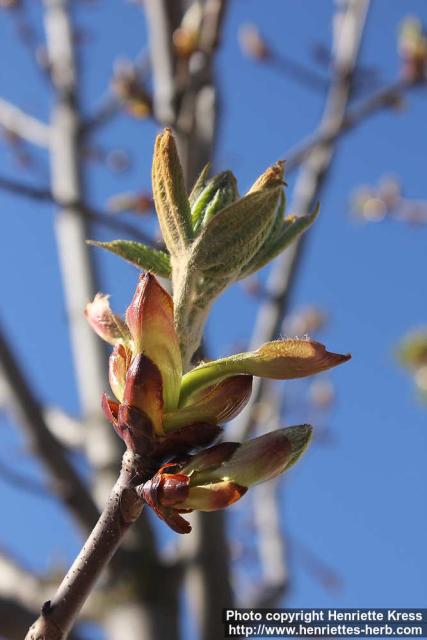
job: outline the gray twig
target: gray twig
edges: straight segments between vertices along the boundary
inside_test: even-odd
[[[8,388],[8,394],[18,416],[18,422],[22,427],[28,439],[33,452],[40,457],[47,471],[53,491],[68,507],[82,528],[86,532],[91,530],[99,512],[87,488],[67,457],[66,451],[48,427],[45,421],[42,410],[31,389],[2,331],[0,329],[0,363],[2,376]]]
[[[26,113],[16,106],[0,98],[0,125],[7,131],[35,145],[43,147],[48,147],[50,142],[50,130],[49,126],[40,121],[36,118]]]

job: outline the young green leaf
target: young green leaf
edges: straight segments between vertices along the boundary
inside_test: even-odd
[[[193,207],[197,199],[205,188],[209,178],[208,179],[209,172],[211,168],[211,163],[207,163],[202,170],[195,183],[190,193],[189,198],[190,207]]]
[[[336,366],[349,360],[351,356],[328,352],[323,344],[309,339],[288,339],[268,342],[255,351],[242,353],[202,364],[185,374],[182,380],[179,405],[184,406],[189,396],[200,389],[236,374],[245,374],[274,379],[291,379],[309,376]]]
[[[143,244],[134,241],[118,240],[110,242],[106,242],[88,241],[88,244],[105,249],[123,258],[138,268],[148,271],[160,277],[171,278],[171,269],[170,258],[168,254],[162,251],[154,249]]]
[[[183,174],[174,139],[170,129],[165,129],[156,139],[153,159],[152,174],[153,197],[162,234],[166,245],[172,257],[182,255],[190,243],[192,236],[191,214],[190,205],[186,192]]]
[[[194,243],[190,259],[190,263],[194,268],[203,271],[216,278],[223,277],[232,278],[251,260],[265,240],[272,226],[281,187],[276,187],[257,192],[251,193],[218,212],[203,229]]]
[[[311,214],[304,216],[289,216],[283,220],[281,226],[278,230],[272,231],[268,239],[258,252],[240,273],[239,279],[242,279],[260,269],[276,257],[291,244],[311,226],[318,214],[319,208],[319,204],[317,204],[314,210]]]
[[[239,196],[238,192],[236,179],[230,171],[226,171],[209,180],[193,204],[191,212],[193,228],[196,234],[201,225],[206,225],[212,217],[227,206],[237,200]]]

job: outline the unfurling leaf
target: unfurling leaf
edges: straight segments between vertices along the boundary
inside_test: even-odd
[[[190,260],[193,266],[211,277],[224,277],[231,279],[250,261],[263,243],[269,232],[273,221],[280,189],[274,188],[264,192],[251,193],[219,212],[201,232],[199,238],[195,241]]]
[[[171,269],[170,258],[168,254],[162,251],[154,249],[143,244],[134,241],[120,240],[116,240],[111,242],[107,242],[87,241],[91,245],[105,249],[123,258],[138,268],[152,273],[160,277],[171,278]]]
[[[244,278],[260,269],[280,254],[286,248],[291,244],[311,226],[318,214],[319,208],[319,204],[317,204],[314,210],[311,214],[304,216],[289,216],[282,220],[280,225],[273,229],[266,241],[259,251],[241,272],[240,279]]]
[[[182,255],[188,246],[192,236],[191,213],[189,201],[186,192],[183,174],[176,147],[172,133],[170,129],[166,129],[156,138],[153,161],[152,174],[153,197],[162,234],[166,245],[172,257]]]
[[[236,201],[239,197],[236,180],[234,176],[229,170],[216,176],[207,182],[192,205],[191,211],[193,228],[195,233],[202,225],[206,225],[212,217],[227,206]]]
[[[237,354],[229,357],[202,364],[185,374],[182,380],[180,400],[180,406],[184,405],[189,395],[200,389],[236,374],[245,374],[276,379],[290,379],[303,377],[315,374],[338,365],[350,359],[350,354],[344,355],[328,352],[323,344],[308,339],[291,339],[268,342],[255,351]]]
[[[230,282],[255,255],[264,243],[272,228],[283,183],[283,163],[278,163],[268,169],[260,176],[246,195],[218,212],[211,219],[202,229],[192,248],[190,258],[190,265],[195,269],[204,272],[207,277],[217,279],[224,278]]]
[[[190,193],[189,198],[190,207],[193,207],[195,202],[202,192],[206,185],[209,179],[208,177],[211,167],[211,163],[207,163],[203,168],[196,181]]]
[[[123,399],[124,387],[125,389],[126,374],[130,364],[131,358],[131,350],[123,345],[118,343],[114,348],[114,349],[109,358],[109,378],[110,386],[116,398],[121,402]]]
[[[220,424],[230,420],[240,413],[250,398],[252,386],[252,377],[244,375],[231,377],[190,397],[187,405],[181,409],[165,414],[164,419],[164,430],[168,432],[197,422]]]
[[[92,302],[87,304],[84,313],[89,323],[95,332],[104,340],[112,345],[121,344],[126,344],[130,339],[130,334],[125,322],[117,315],[112,312],[109,303],[109,296],[98,292]]]

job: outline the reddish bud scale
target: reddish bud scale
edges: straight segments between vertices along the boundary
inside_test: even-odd
[[[169,527],[178,533],[189,533],[191,530],[191,525],[183,518],[179,514],[177,510],[167,507],[174,499],[182,501],[188,492],[188,486],[189,480],[187,476],[180,474],[162,474],[162,470],[167,467],[163,467],[154,476],[152,479],[145,483],[143,490],[143,497],[145,501],[154,511],[159,517],[167,523]],[[159,498],[163,498],[164,504],[160,504]],[[165,465],[169,467],[175,465]]]
[[[163,431],[162,425],[163,405],[162,380],[160,372],[156,365],[148,358],[141,354],[134,357],[128,369],[126,377],[126,381],[123,395],[123,399],[126,404],[136,407],[145,413],[150,419],[153,425],[155,432],[161,434]]]
[[[100,293],[98,293],[92,302],[87,305],[84,312],[88,321],[96,333],[103,339],[113,345],[119,343],[128,341],[130,338],[129,332],[125,322],[111,311],[108,300],[108,296]]]
[[[181,474],[162,474],[160,482],[157,491],[157,499],[162,506],[173,507],[182,502],[188,497],[189,487],[189,480],[188,476]]]
[[[192,451],[202,449],[213,444],[223,430],[221,427],[215,424],[201,423],[194,423],[160,437],[156,437],[152,454],[155,459],[162,461],[173,456],[182,456]]]
[[[119,407],[116,431],[126,444],[127,448],[137,453],[142,456],[147,460],[151,455],[154,441],[154,434],[152,428],[152,424],[148,416],[142,411],[135,407],[122,403]]]

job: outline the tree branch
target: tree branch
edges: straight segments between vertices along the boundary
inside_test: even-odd
[[[55,406],[44,406],[43,413],[47,426],[60,443],[66,448],[74,451],[79,450],[83,450],[85,425],[79,420],[63,411]]]
[[[8,131],[32,144],[43,147],[48,147],[50,142],[50,130],[49,126],[23,111],[14,105],[1,98],[0,99],[0,125]]]
[[[364,99],[354,106],[349,108],[339,127],[335,126],[326,127],[319,129],[307,139],[286,154],[286,168],[287,174],[299,167],[314,149],[321,145],[334,143],[342,135],[348,132],[371,116],[387,108],[392,108],[398,105],[405,92],[412,89],[426,87],[426,82],[410,82],[403,80],[399,80],[382,88],[367,98]]]
[[[102,571],[106,567],[126,532],[139,516],[143,507],[143,501],[136,487],[149,477],[137,456],[128,450],[123,457],[121,473],[112,491],[105,507],[96,525],[78,556],[60,585],[53,599],[45,602],[40,616],[27,633],[26,640],[65,640],[83,605],[93,589],[96,582]]]
[[[84,531],[90,531],[98,516],[98,511],[87,488],[67,457],[66,452],[47,426],[40,406],[33,394],[23,372],[20,368],[0,328],[0,363],[2,376],[8,388],[7,392],[18,418],[18,422],[22,427],[33,452],[40,457],[48,474],[53,492],[66,504]]]
[[[100,409],[100,397],[107,385],[107,358],[100,342],[90,329],[83,315],[83,309],[98,289],[91,255],[85,241],[88,236],[88,219],[81,215],[84,192],[81,173],[82,163],[82,137],[77,83],[78,71],[75,57],[73,32],[68,0],[44,0],[46,34],[52,81],[56,98],[51,118],[51,188],[55,202],[60,206],[56,222],[56,229],[80,402],[85,426],[85,450],[94,470],[95,494],[98,504],[103,505],[117,477],[119,457],[119,442],[112,429],[106,429]],[[145,518],[141,518],[141,526],[124,541],[123,550],[112,565],[111,579],[116,583],[127,575],[129,593],[125,604],[118,600],[115,607],[107,607],[104,612],[103,623],[111,640],[125,637],[129,640],[148,635],[166,618],[165,611],[148,601],[147,574],[141,580],[139,574],[149,565],[154,574],[164,577],[164,572],[159,564],[151,529]],[[34,633],[55,634],[55,623],[64,615],[64,627],[69,626],[93,587],[97,574],[108,561],[128,527],[123,525],[123,504],[117,504],[117,497],[121,498],[123,486],[120,480],[107,507],[88,543],[83,547],[80,558],[85,563],[78,575],[71,570],[59,591],[53,608],[46,607]],[[128,605],[133,605],[131,616]]]
[[[256,528],[258,553],[262,572],[262,582],[255,594],[254,601],[250,604],[255,608],[271,608],[279,606],[281,598],[286,594],[289,583],[286,548],[286,542],[280,522],[279,491],[279,480],[275,480],[255,487],[253,498],[254,522]]]
[[[54,497],[49,492],[47,487],[40,482],[38,482],[18,472],[13,468],[12,468],[0,461],[0,479],[4,482],[13,487],[23,491],[34,495],[38,497],[51,499]]]
[[[176,62],[173,49],[172,34],[180,24],[183,13],[182,0],[148,0],[143,4],[149,27],[149,41],[154,82],[154,113],[157,120],[165,125],[174,124],[176,119],[176,103],[177,91],[175,73]]]
[[[126,222],[113,217],[111,214],[100,211],[91,206],[78,201],[61,201],[57,199],[49,188],[30,185],[4,176],[0,176],[0,188],[15,195],[26,197],[39,201],[53,203],[59,207],[67,210],[74,215],[84,219],[88,223],[92,223],[120,233],[124,233],[131,238],[151,246],[155,244],[152,238],[135,226]]]
[[[72,27],[68,9],[68,0],[44,0],[47,45],[56,100],[52,113],[51,136],[51,188],[54,198],[61,208],[57,216],[55,227],[63,281],[73,356],[80,402],[84,420],[91,424],[86,430],[87,452],[96,469],[97,498],[102,504],[113,482],[111,475],[112,460],[117,460],[117,443],[113,433],[105,429],[100,410],[100,397],[106,386],[106,354],[100,342],[90,329],[83,314],[85,306],[98,290],[92,258],[86,239],[91,236],[87,219],[83,218],[76,203],[84,202],[81,170],[81,143],[79,132],[80,127],[76,65]],[[104,489],[99,489],[101,483]]]

